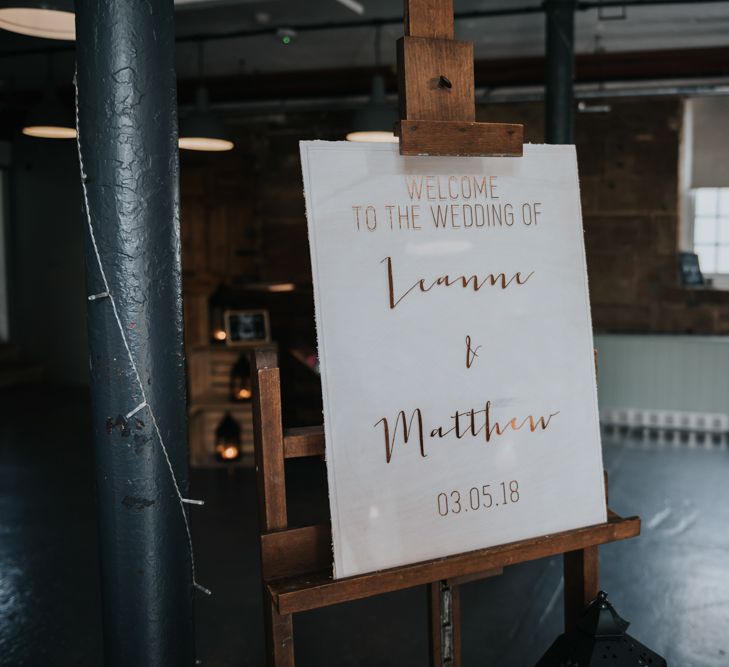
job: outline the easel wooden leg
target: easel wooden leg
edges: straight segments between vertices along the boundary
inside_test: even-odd
[[[267,591],[264,590],[264,627],[266,638],[266,658],[268,667],[294,667],[295,662],[294,657],[293,626],[291,615],[280,615],[277,610]]]
[[[428,585],[428,603],[430,622],[430,643],[431,667],[460,667],[461,663],[460,636],[460,602],[459,585],[451,584],[445,579]]]
[[[564,553],[564,605],[565,631],[569,631],[574,628],[580,615],[588,603],[596,597],[599,589],[599,554],[597,545],[580,550]]]

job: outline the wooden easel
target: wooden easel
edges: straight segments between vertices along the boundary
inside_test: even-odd
[[[518,124],[486,123],[475,123],[475,95],[473,49],[473,43],[454,40],[453,0],[405,0],[404,27],[405,36],[398,41],[398,69],[400,120],[396,127],[396,134],[400,137],[400,155],[515,156],[523,155],[523,126]]]
[[[278,667],[294,666],[292,614],[420,585],[429,586],[431,664],[435,667],[457,667],[461,665],[459,584],[500,573],[505,566],[564,553],[564,608],[566,629],[572,628],[582,610],[598,593],[598,545],[637,536],[641,530],[639,517],[622,518],[609,511],[606,523],[443,558],[342,579],[332,579],[331,524],[289,528],[287,517],[285,463],[287,459],[325,455],[323,427],[282,429],[280,378],[275,348],[258,348],[252,353],[253,416],[260,517],[263,596],[268,665]],[[398,44],[401,120],[397,127],[402,155],[477,155],[522,156],[523,130],[521,125],[476,123],[472,44],[453,40],[453,0],[405,0],[405,35]]]
[[[332,579],[331,524],[290,528],[287,519],[285,465],[287,459],[324,455],[324,434],[322,426],[284,430],[282,426],[280,379],[275,348],[259,348],[254,351],[252,363],[254,395],[253,412],[261,533],[261,555],[264,613],[268,664],[277,667],[292,667],[294,663],[292,614],[425,584],[429,585],[431,658],[433,667],[460,666],[460,635],[459,584],[500,573],[502,567],[564,553],[565,606],[565,626],[570,629],[586,605],[598,593],[598,545],[637,536],[641,530],[639,517],[622,518],[610,511],[606,523],[448,557],[337,580]]]

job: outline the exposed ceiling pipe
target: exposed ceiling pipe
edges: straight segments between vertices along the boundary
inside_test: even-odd
[[[634,85],[624,83],[594,84],[576,84],[574,94],[576,100],[610,99],[648,97],[729,96],[729,77],[703,80],[682,80],[651,82],[644,82]],[[329,96],[324,97],[289,99],[273,99],[257,101],[225,102],[211,105],[217,112],[241,112],[249,114],[273,114],[290,112],[323,111],[351,111],[360,107],[369,99],[365,94],[335,97]],[[543,101],[545,96],[544,87],[539,85],[493,89],[479,86],[475,91],[477,105],[514,103]],[[397,95],[391,94],[386,98],[393,103],[397,100]],[[189,109],[191,105],[180,105],[182,110]]]
[[[366,21],[354,20],[331,22],[271,25],[256,28],[212,33],[199,33],[179,36],[175,39],[177,43],[249,38],[268,35],[275,35],[283,29],[289,29],[301,33],[347,29],[370,28],[387,25],[402,25],[402,15],[389,17],[375,18]],[[685,5],[729,3],[729,0],[579,0],[576,5],[577,12],[602,9],[613,7],[650,7],[674,5]],[[544,13],[543,3],[514,7],[456,12],[454,16],[456,20],[471,20]],[[49,47],[51,48],[21,49],[0,51],[0,57],[4,57],[54,52],[66,52],[73,51],[73,47]]]
[[[546,0],[545,6],[546,46],[545,142],[549,144],[573,144],[574,122],[574,95],[575,61],[574,45],[575,33],[575,12],[576,0]]]
[[[207,35],[181,36],[177,38],[178,42],[194,41],[196,39],[227,39],[252,37],[275,33],[284,26],[300,32],[376,27],[386,25],[402,25],[402,15],[384,18],[375,18],[368,21],[351,20],[347,21],[314,23],[280,26],[270,26],[247,30],[240,30]],[[688,5],[697,4],[696,0],[579,0],[576,4],[577,11],[586,11],[612,7],[625,7],[671,5]],[[544,3],[513,7],[475,10],[454,13],[455,20],[482,19],[544,13]],[[699,0],[699,4],[729,3],[729,0]]]

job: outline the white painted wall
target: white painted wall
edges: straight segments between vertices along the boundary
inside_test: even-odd
[[[692,156],[690,167],[690,187],[729,187],[729,97],[694,97],[687,101],[687,113],[686,120],[691,126],[685,130],[690,132],[690,148]]]
[[[644,335],[607,334],[595,336],[595,345],[598,350],[599,368],[598,387],[600,408],[637,408],[722,413],[729,414],[729,337],[718,337],[679,335]]]

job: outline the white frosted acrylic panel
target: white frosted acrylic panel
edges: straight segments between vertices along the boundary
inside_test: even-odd
[[[572,146],[525,146],[524,158],[400,157],[397,145],[360,145],[343,142],[302,142],[301,147],[314,281],[336,577],[343,577],[598,523],[606,519],[583,235],[575,152]]]

